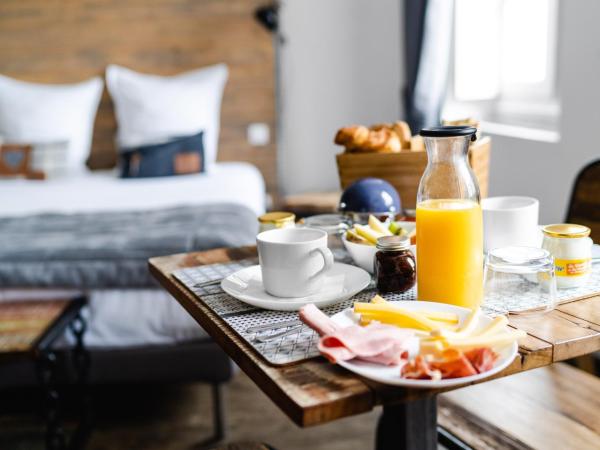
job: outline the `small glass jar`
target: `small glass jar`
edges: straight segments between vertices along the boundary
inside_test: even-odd
[[[544,237],[542,247],[550,252],[554,258],[555,272],[558,288],[571,288],[583,286],[588,280],[591,272],[591,258],[593,242],[589,236],[591,230],[586,226],[574,224],[553,224],[542,227]]]
[[[376,286],[379,293],[402,293],[407,291],[415,285],[416,279],[416,265],[415,258],[410,248],[410,239],[406,236],[384,236],[377,240],[377,250],[374,261],[374,274],[376,282]]]
[[[279,228],[291,228],[295,227],[295,214],[288,212],[269,212],[258,217],[259,225],[259,232],[261,232]]]
[[[308,217],[302,220],[305,227],[320,229],[328,233],[328,246],[331,250],[336,249],[343,249],[342,235],[348,230],[350,224],[349,220],[344,216],[339,214],[321,214]]]

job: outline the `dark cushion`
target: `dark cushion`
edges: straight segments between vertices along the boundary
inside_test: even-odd
[[[122,178],[153,177],[159,177],[204,172],[204,156],[203,131],[195,135],[177,138],[165,143],[126,149],[122,149],[120,154],[121,174]]]

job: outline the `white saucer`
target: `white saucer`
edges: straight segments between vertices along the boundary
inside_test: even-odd
[[[364,270],[355,266],[336,262],[326,275],[321,291],[307,297],[285,298],[273,296],[265,291],[262,285],[262,277],[259,265],[244,268],[224,279],[221,283],[221,287],[226,293],[243,302],[264,309],[283,311],[295,311],[310,303],[320,307],[328,306],[345,300],[360,292],[370,284],[371,276]]]

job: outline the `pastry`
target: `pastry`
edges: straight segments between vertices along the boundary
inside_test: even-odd
[[[346,147],[346,151],[353,152],[368,152],[391,153],[400,152],[403,148],[410,149],[410,129],[405,122],[397,122],[393,124],[382,123],[374,125],[369,128],[361,125],[357,125],[341,128],[337,133],[334,140],[335,143]]]
[[[365,143],[369,136],[369,130],[367,127],[360,125],[355,125],[342,128],[338,131],[335,137],[334,142],[337,144],[345,146],[347,150],[351,151],[355,149],[360,149],[363,144]]]
[[[392,130],[397,134],[401,144],[401,149],[410,149],[411,140],[412,134],[409,126],[407,122],[401,121],[397,121],[392,125]]]
[[[370,130],[369,137],[363,145],[370,150],[377,152],[397,152],[401,151],[401,142],[397,135],[391,130],[387,128],[383,128],[379,130]]]

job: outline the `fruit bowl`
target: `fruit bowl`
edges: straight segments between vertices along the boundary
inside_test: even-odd
[[[370,245],[357,243],[347,240],[346,236],[342,236],[342,239],[344,246],[352,258],[355,264],[365,270],[372,274],[374,270],[373,267],[374,257],[378,249],[374,245]]]
[[[372,274],[374,273],[373,262],[377,248],[373,245],[354,242],[347,239],[346,235],[342,235],[342,240],[345,248],[352,258],[355,264],[365,270]],[[413,232],[416,226],[415,222],[403,221],[395,222],[409,233]],[[416,256],[416,246],[410,245],[414,255]]]

